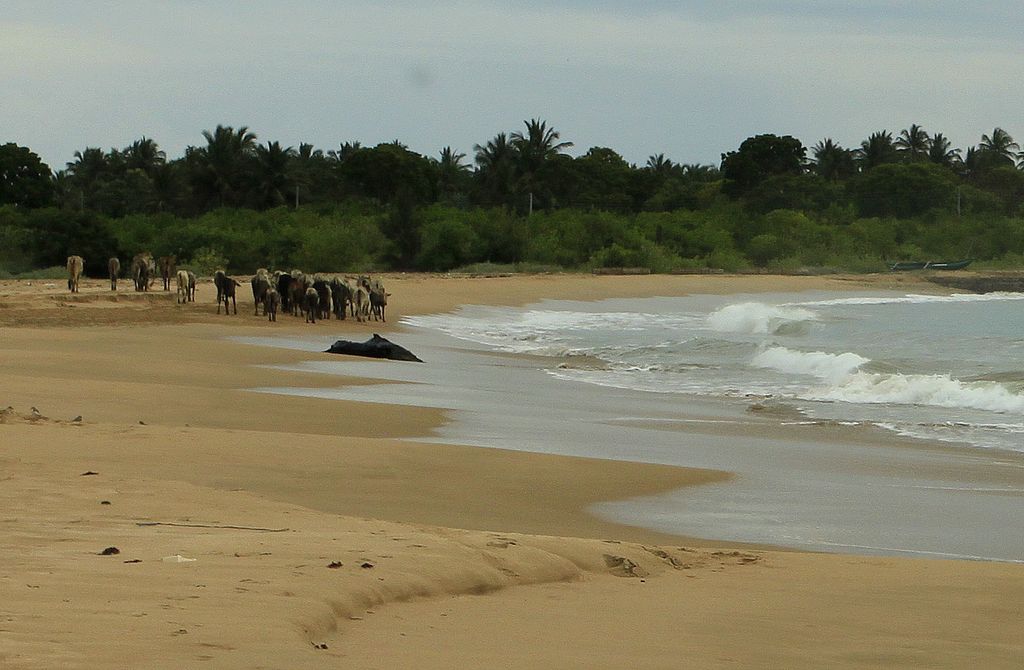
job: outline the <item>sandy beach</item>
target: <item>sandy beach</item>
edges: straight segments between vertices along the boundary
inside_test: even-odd
[[[726,480],[729,472],[417,442],[453,419],[440,409],[252,393],[251,388],[335,385],[337,378],[273,367],[331,355],[253,346],[227,338],[317,333],[358,340],[395,329],[402,315],[443,313],[465,304],[522,305],[546,298],[582,300],[676,295],[860,289],[942,290],[907,274],[850,277],[545,275],[505,277],[388,275],[389,324],[328,321],[310,325],[285,315],[275,325],[255,316],[247,285],[240,289],[239,315],[216,315],[213,285],[202,282],[195,304],[176,305],[173,292],[134,293],[126,281],[115,295],[106,281],[87,280],[74,296],[58,281],[0,281],[0,499],[3,505],[0,545],[0,668],[472,668],[763,668],[1018,668],[1024,655],[1024,566],[1001,563],[814,554],[665,534],[603,520],[587,512],[591,505]]]

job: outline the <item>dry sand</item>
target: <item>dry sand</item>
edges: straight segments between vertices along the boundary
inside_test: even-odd
[[[586,514],[587,505],[717,480],[729,473],[417,443],[447,418],[438,410],[255,394],[240,390],[258,386],[316,386],[336,380],[258,366],[311,359],[315,354],[240,345],[224,336],[321,332],[361,340],[381,325],[329,322],[307,327],[288,316],[275,325],[252,316],[251,300],[242,300],[238,317],[214,314],[212,286],[204,282],[194,305],[177,306],[171,293],[136,294],[126,285],[114,297],[104,282],[86,280],[81,294],[70,296],[59,282],[0,282],[0,409],[0,465],[0,668],[402,668],[503,667],[534,668],[825,667],[1018,668],[1024,658],[1024,566],[1005,564],[825,555],[735,547],[615,525]],[[521,304],[543,298],[592,299],[610,297],[855,288],[936,289],[912,277],[554,276],[471,278],[400,275],[388,277],[391,325],[404,314],[446,311],[460,304]]]

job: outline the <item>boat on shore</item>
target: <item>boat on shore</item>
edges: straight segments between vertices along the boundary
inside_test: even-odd
[[[929,270],[958,270],[966,268],[972,261],[971,259],[962,259],[955,261],[921,262],[922,261],[902,261],[894,263],[890,265],[890,271],[896,271]]]

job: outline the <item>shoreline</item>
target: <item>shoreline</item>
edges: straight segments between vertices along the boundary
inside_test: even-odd
[[[212,286],[201,284],[197,304],[178,309],[171,294],[110,300],[95,281],[84,283],[82,299],[73,302],[0,282],[0,322],[28,324],[4,330],[0,359],[9,411],[0,420],[0,496],[5,502],[3,552],[12,558],[0,571],[6,614],[0,633],[0,664],[10,668],[109,667],[137,657],[141,667],[163,668],[212,661],[219,667],[400,667],[413,658],[422,668],[515,664],[529,669],[584,661],[588,667],[672,667],[682,656],[712,668],[726,655],[749,667],[774,658],[788,667],[862,667],[866,648],[878,664],[962,668],[964,660],[1011,668],[1022,650],[1015,624],[1024,613],[1024,578],[1018,566],[723,547],[601,521],[587,512],[588,500],[626,497],[729,476],[692,469],[416,442],[448,421],[441,409],[255,395],[238,389],[266,385],[329,386],[338,381],[318,374],[260,368],[309,358],[309,353],[240,345],[223,337],[310,334],[288,316],[277,327],[259,319],[213,315]],[[713,290],[773,291],[816,286],[821,278],[775,278],[530,277],[495,280],[422,277],[395,279],[389,329],[403,313],[434,313],[466,303],[520,304],[544,297],[581,299]],[[557,634],[509,654],[508,640],[531,635],[531,622],[545,623],[544,611],[558,615]],[[332,321],[315,331],[359,339],[374,327]],[[450,645],[437,646],[434,625],[454,621]],[[954,616],[926,616],[956,603]],[[659,620],[686,634],[665,635]]]

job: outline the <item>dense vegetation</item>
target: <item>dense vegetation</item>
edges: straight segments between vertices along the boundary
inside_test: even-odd
[[[250,272],[257,266],[319,270],[407,269],[446,270],[482,264],[527,268],[647,267],[656,272],[698,268],[796,270],[881,270],[894,259],[947,260],[968,256],[997,265],[1017,265],[1024,256],[1024,172],[1017,165],[1024,155],[1010,135],[998,127],[964,152],[915,125],[897,134],[877,131],[852,150],[825,138],[808,151],[795,137],[757,134],[723,156],[720,166],[677,164],[659,154],[638,168],[609,148],[594,147],[575,158],[565,152],[572,146],[543,121],[530,120],[520,132],[502,133],[476,148],[473,162],[447,147],[434,159],[410,151],[398,141],[365,148],[355,141],[325,152],[305,143],[296,150],[273,141],[260,144],[248,128],[219,127],[202,133],[205,144],[187,147],[184,156],[169,161],[153,139],[143,138],[122,149],[83,148],[64,169],[53,173],[31,149],[11,143],[0,145],[0,274],[62,264],[68,253],[84,255],[89,273],[102,274],[106,259],[147,250],[158,256],[173,254],[202,271],[225,265],[233,272]]]

